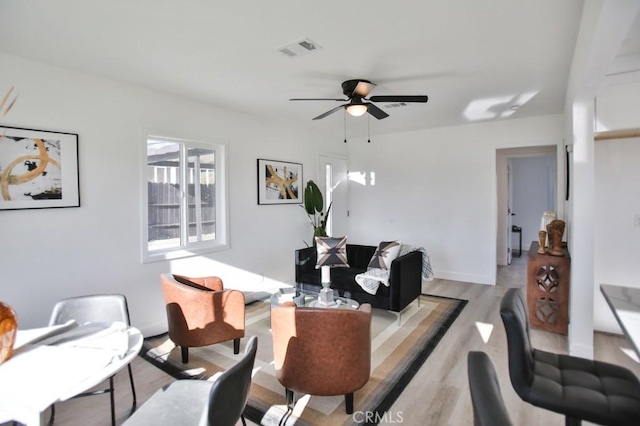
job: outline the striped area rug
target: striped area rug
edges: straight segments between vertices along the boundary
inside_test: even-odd
[[[369,382],[354,394],[354,415],[345,414],[344,396],[325,397],[296,394],[296,404],[293,410],[286,410],[285,390],[275,377],[270,329],[270,306],[268,301],[257,301],[246,305],[246,336],[257,335],[259,341],[254,375],[245,417],[255,423],[263,425],[330,425],[375,424],[391,406],[433,350],[463,309],[468,301],[427,295],[421,295],[419,303],[413,302],[402,314],[402,323],[398,324],[397,314],[372,308],[372,370]],[[189,364],[182,364],[179,348],[165,335],[145,339],[141,355],[144,359],[177,378],[206,379],[234,364],[239,356],[234,355],[232,341],[200,348],[189,348]],[[244,349],[244,338],[241,345],[241,353]]]

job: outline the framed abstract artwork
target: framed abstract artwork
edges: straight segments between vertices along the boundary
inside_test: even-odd
[[[258,187],[258,204],[264,205],[275,204],[302,204],[302,164],[281,161],[262,159],[257,159],[257,165]]]
[[[80,207],[78,157],[78,134],[0,126],[0,210],[73,207]]]

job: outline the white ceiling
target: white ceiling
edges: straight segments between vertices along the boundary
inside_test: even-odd
[[[371,118],[371,133],[384,133],[461,124],[480,119],[494,119],[531,94],[536,94],[511,115],[511,119],[563,112],[567,81],[582,9],[582,0],[402,0],[327,0],[323,1],[261,0],[228,1],[206,0],[120,0],[98,1],[74,0],[1,0],[0,5],[0,51],[64,67],[129,82],[213,104],[269,117],[295,120],[318,131],[342,131],[344,124],[341,112],[315,122],[310,119],[340,104],[333,102],[288,102],[291,97],[342,97],[340,82],[350,78],[364,78],[378,84],[371,95],[429,95],[429,103],[391,109],[379,104],[391,116],[381,121]],[[291,59],[277,49],[303,38],[311,39],[323,48],[315,53]],[[349,117],[348,126],[360,130],[367,119]]]

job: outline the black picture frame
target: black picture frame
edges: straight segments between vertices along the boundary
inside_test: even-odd
[[[571,164],[570,151],[568,146],[565,146],[565,158],[566,162],[565,167],[565,201],[568,201],[570,197],[570,166]]]
[[[13,210],[76,207],[80,207],[78,139],[78,134],[16,127],[0,126],[0,210]]]
[[[258,205],[265,205],[290,204],[302,204],[303,183],[303,167],[301,163],[297,163],[277,160],[261,159],[257,159],[257,181]]]

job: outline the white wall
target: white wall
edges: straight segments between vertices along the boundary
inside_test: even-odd
[[[349,141],[351,183],[350,192],[350,206],[351,216],[349,240],[360,244],[377,244],[380,240],[399,239],[406,243],[425,247],[430,256],[436,277],[485,284],[495,284],[496,275],[497,204],[496,150],[503,148],[562,144],[563,116],[546,116],[534,118],[481,123],[398,134],[375,136],[370,144],[363,140]]]
[[[595,251],[594,274],[595,287],[594,300],[594,328],[603,331],[621,333],[620,328],[599,290],[599,285],[603,283],[640,287],[640,227],[636,227],[634,223],[635,216],[640,213],[640,168],[637,163],[640,158],[640,138],[604,140],[595,142]],[[640,129],[640,71],[606,79],[605,83],[596,100],[597,110],[596,123],[600,130]]]
[[[316,152],[349,153],[351,172],[375,173],[375,185],[351,185],[351,213],[349,241],[375,245],[382,239],[396,238],[428,249],[437,277],[486,284],[495,284],[497,219],[496,149],[561,144],[563,116],[508,120],[374,137],[369,145],[364,139],[351,138],[345,146],[340,138],[323,137],[286,123],[279,123],[153,91],[0,54],[0,89],[15,85],[19,97],[12,111],[2,120],[4,125],[79,133],[81,201],[81,208],[7,211],[0,211],[0,232],[3,248],[0,263],[4,281],[0,289],[0,299],[15,307],[24,328],[45,325],[54,302],[62,297],[101,292],[122,292],[128,296],[133,323],[149,335],[163,330],[166,318],[157,276],[166,271],[197,275],[220,274],[228,284],[239,287],[249,284],[274,285],[268,278],[285,281],[293,280],[293,250],[303,245],[309,231],[306,217],[298,206],[257,206],[256,201],[256,158],[271,158],[304,163],[304,181],[316,177]],[[145,127],[198,137],[211,136],[228,140],[231,250],[169,262],[140,263],[140,198],[141,130]]]
[[[309,231],[308,219],[297,205],[258,206],[256,200],[256,158],[267,158],[304,163],[304,180],[315,177],[317,149],[323,138],[286,124],[273,122],[138,87],[107,80],[0,54],[0,92],[4,95],[11,85],[19,96],[13,108],[2,120],[2,125],[79,133],[79,155],[81,208],[0,211],[1,272],[0,299],[16,308],[21,327],[45,326],[54,302],[63,297],[102,292],[120,292],[127,295],[133,323],[148,333],[160,331],[166,322],[158,275],[169,270],[189,274],[220,274],[226,283],[238,286],[267,277],[287,281],[293,280],[293,250],[301,246]],[[169,262],[141,264],[140,180],[142,128],[165,130],[187,136],[220,138],[227,141],[229,178],[230,250]]]
[[[594,214],[595,194],[594,101],[607,73],[629,30],[640,10],[640,4],[635,0],[622,0],[613,2],[602,0],[593,0],[585,2],[571,68],[565,105],[565,143],[572,147],[571,176],[571,196],[566,206],[569,232],[569,249],[572,254],[569,338],[569,353],[587,358],[593,357],[594,305],[598,285],[595,281],[594,271],[595,259],[595,219]]]
[[[631,139],[600,141],[595,144],[595,224],[595,253],[594,276],[597,287],[602,284],[613,284],[640,288],[640,227],[634,224],[635,215],[640,215],[640,168],[638,164],[640,157],[640,137]],[[600,292],[597,288],[594,303],[594,327],[598,330],[622,333],[610,309]]]
[[[603,87],[599,92],[595,102],[596,106],[596,131],[618,130],[625,129],[636,129],[640,127],[640,69],[632,72],[611,76],[604,79]]]

